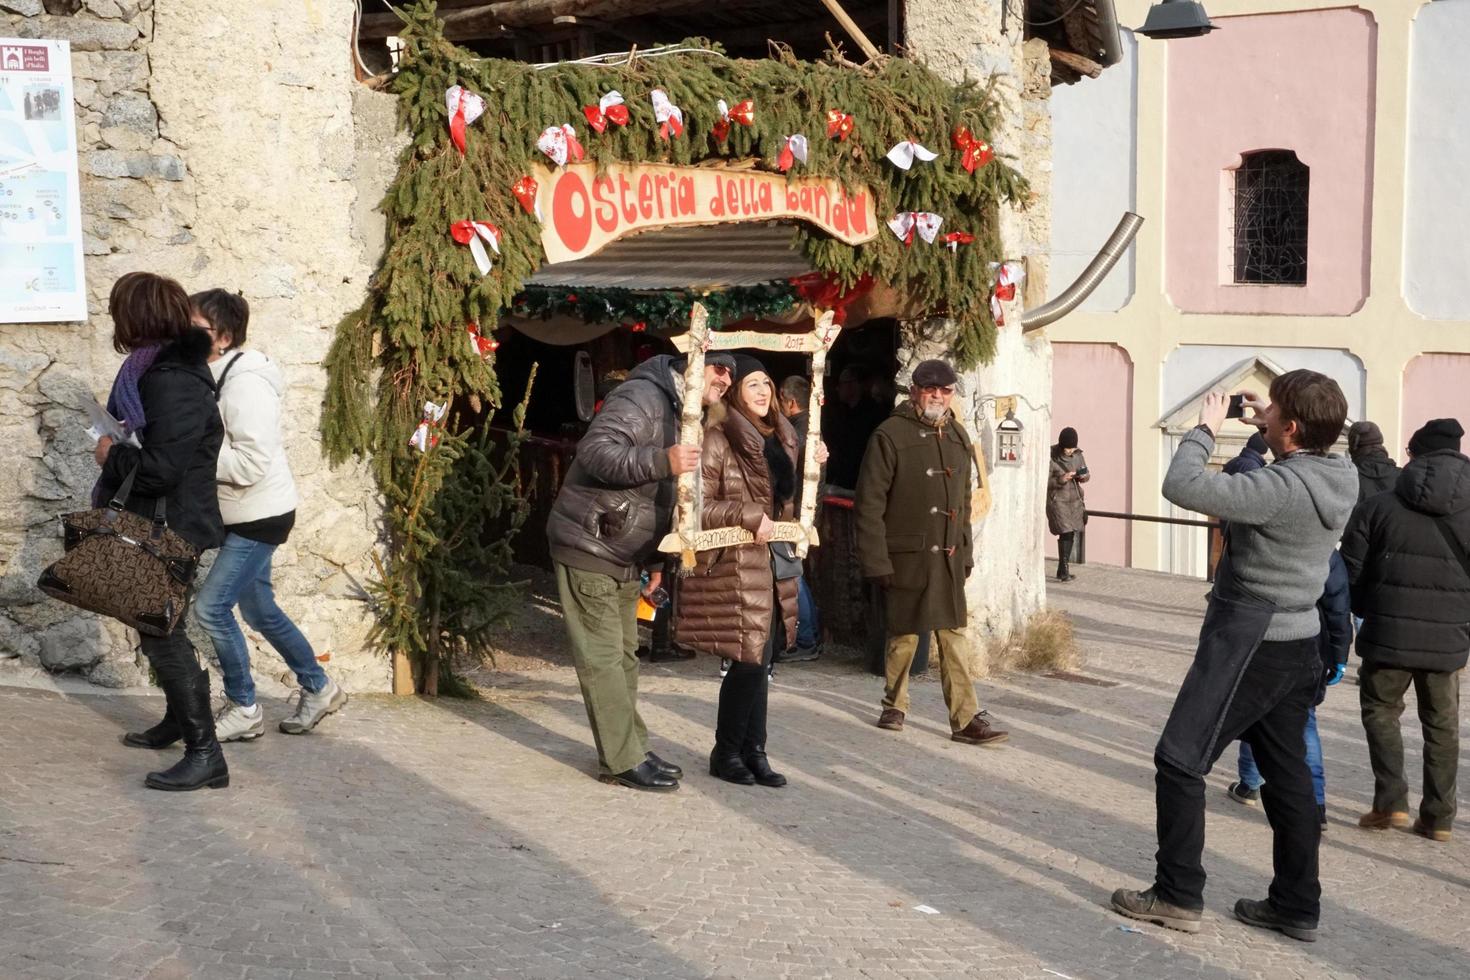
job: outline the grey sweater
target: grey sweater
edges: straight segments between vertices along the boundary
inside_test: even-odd
[[[1162,488],[1163,496],[1176,505],[1230,521],[1231,558],[1236,580],[1245,591],[1278,607],[1264,639],[1273,641],[1303,639],[1318,635],[1320,623],[1316,604],[1323,591],[1329,570],[1329,559],[1357,502],[1358,472],[1350,461],[1340,456],[1294,456],[1250,472],[1233,475],[1209,472],[1206,468],[1214,440],[1199,428],[1185,436],[1169,467]]]

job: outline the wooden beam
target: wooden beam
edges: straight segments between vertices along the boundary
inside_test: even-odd
[[[1049,54],[1052,62],[1061,65],[1087,77],[1098,78],[1104,67],[1099,63],[1074,52],[1050,47]]]
[[[504,33],[504,28],[541,26],[560,16],[595,17],[605,20],[641,16],[669,8],[669,0],[502,0],[495,3],[444,11],[441,16],[446,37],[451,40],[461,40],[494,37]],[[385,38],[399,33],[402,21],[395,13],[364,14],[359,31],[360,39],[368,40]]]
[[[821,0],[822,3],[870,60],[878,60],[882,54],[879,50],[851,17],[847,13],[838,0]]]

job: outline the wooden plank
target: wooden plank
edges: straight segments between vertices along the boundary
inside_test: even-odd
[[[811,387],[808,408],[807,443],[803,455],[803,489],[799,523],[808,533],[796,546],[798,558],[804,558],[810,545],[819,544],[814,525],[820,467],[816,460],[816,447],[821,439],[821,411],[823,383],[827,355],[842,329],[835,324],[835,315],[831,310],[818,312],[814,322],[814,328],[808,336],[816,340],[819,346],[813,353]]]
[[[841,5],[839,0],[821,0],[822,3],[870,60],[878,60],[882,54],[879,50]]]
[[[724,351],[740,349],[753,349],[773,352],[814,354],[824,349],[821,339],[814,330],[801,333],[771,332],[749,330],[715,332],[708,335],[707,350]],[[669,338],[680,353],[688,353],[690,348],[690,335],[686,333]]]
[[[593,17],[605,20],[643,16],[669,7],[668,0],[503,0],[499,2],[441,12],[445,35],[449,40],[464,40],[500,36],[508,28],[544,26],[559,16]],[[362,16],[359,32],[359,39],[379,39],[399,34],[403,21],[394,13],[373,13]]]
[[[708,312],[701,303],[695,302],[692,307],[688,335],[690,341],[685,374],[685,389],[681,419],[680,444],[702,447],[703,431],[704,358],[708,333]],[[701,469],[697,468],[678,477],[674,526],[677,530],[665,536],[658,549],[666,553],[680,553],[685,569],[695,564],[695,542],[699,529],[698,482]]]

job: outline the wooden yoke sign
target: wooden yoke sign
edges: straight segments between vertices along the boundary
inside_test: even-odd
[[[872,241],[879,231],[871,192],[860,188],[850,193],[836,180],[810,177],[794,178],[762,171],[656,165],[611,165],[599,174],[596,164],[583,163],[552,170],[536,167],[537,206],[543,219],[542,243],[548,264],[572,261],[590,256],[615,240],[643,230],[665,227],[779,220],[801,220],[850,245]]]

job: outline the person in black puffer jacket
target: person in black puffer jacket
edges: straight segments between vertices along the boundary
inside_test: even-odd
[[[1348,453],[1359,472],[1360,488],[1359,503],[1374,495],[1393,490],[1401,470],[1388,455],[1384,446],[1384,440],[1378,425],[1369,421],[1359,421],[1348,428]]]
[[[646,360],[606,399],[580,443],[548,518],[547,531],[574,660],[597,750],[602,780],[644,790],[675,791],[682,770],[649,752],[646,728],[637,710],[637,607],[641,570],[650,570],[649,593],[660,586],[663,557],[656,548],[670,527],[676,492],[675,477],[699,466],[700,448],[678,444],[678,429],[684,397],[684,359],[664,355]],[[730,354],[710,354],[705,357],[705,404],[717,401],[729,385],[734,362]]]
[[[101,438],[95,452],[102,469],[93,500],[110,501],[134,469],[136,478],[124,507],[152,519],[159,498],[164,500],[167,525],[200,551],[218,547],[225,536],[217,499],[215,471],[224,433],[208,363],[211,347],[209,335],[191,325],[189,296],[176,281],[148,273],[127,273],[114,284],[109,301],[116,351],[129,354],[116,379],[108,405],[140,440],[141,448]],[[185,757],[170,769],[148,774],[145,785],[162,791],[228,787],[228,768],[216,737],[210,705],[208,673],[202,669],[182,623],[165,637],[142,636],[142,649],[164,691],[167,708],[163,721],[146,732],[124,735],[124,743],[150,749],[184,739]]]
[[[1470,495],[1470,459],[1459,452],[1463,431],[1456,419],[1438,419],[1425,424],[1409,442],[1411,461],[1402,471],[1393,492],[1373,496],[1356,508],[1342,540],[1342,554],[1349,568],[1354,613],[1365,620],[1356,645],[1363,664],[1359,673],[1361,710],[1375,779],[1374,808],[1359,820],[1361,826],[1377,829],[1409,825],[1408,786],[1404,773],[1400,718],[1408,685],[1415,687],[1424,735],[1424,785],[1416,832],[1436,840],[1448,840],[1456,808],[1460,670],[1466,666],[1470,640]]]

